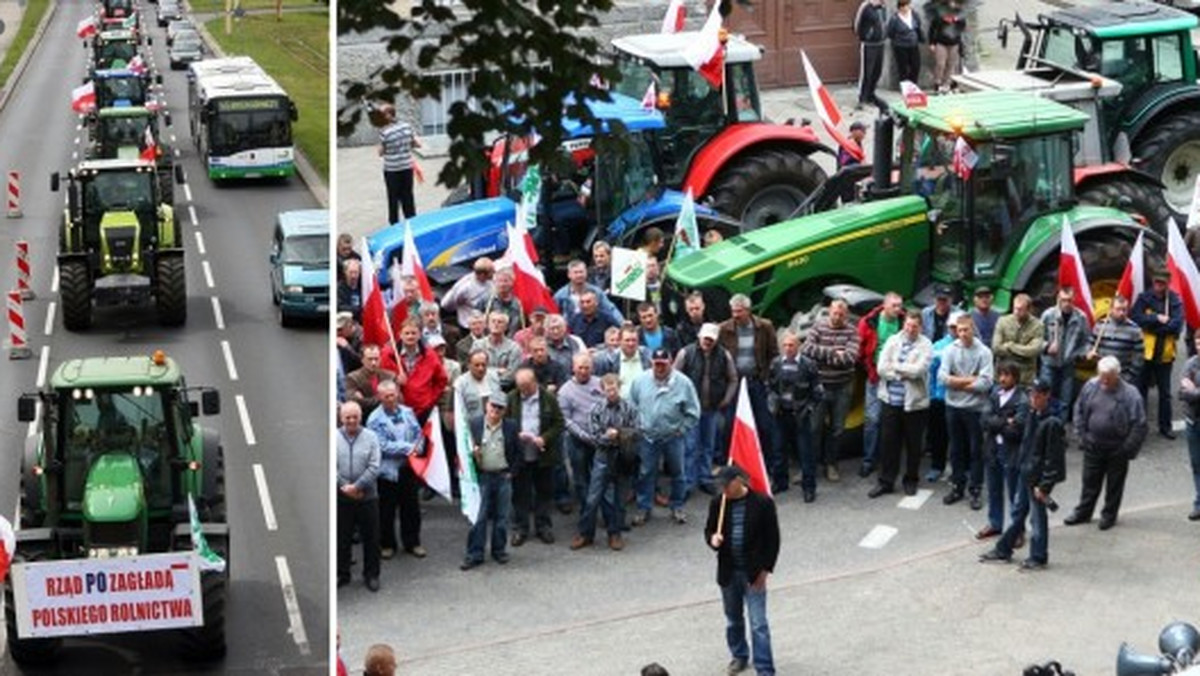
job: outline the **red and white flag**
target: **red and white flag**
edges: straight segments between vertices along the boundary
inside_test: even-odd
[[[72,102],[71,107],[76,113],[85,114],[90,112],[96,108],[96,96],[93,82],[89,82],[73,89],[72,92]]]
[[[657,100],[655,88],[655,84],[652,80],[648,85],[647,89],[641,101],[641,106],[643,110],[651,111],[656,109],[656,100]]]
[[[90,17],[90,16],[80,21],[77,25],[77,36],[82,39],[97,34],[97,26],[94,17]]]
[[[1167,264],[1170,275],[1169,288],[1180,296],[1184,310],[1185,319],[1190,329],[1200,327],[1200,274],[1179,230],[1177,223],[1173,218],[1168,227],[1168,247]]]
[[[964,181],[968,180],[972,172],[978,161],[978,155],[964,138],[960,136],[956,140],[953,153],[952,162],[952,169],[958,177]]]
[[[928,103],[928,98],[925,92],[923,92],[916,83],[907,80],[900,82],[900,90],[907,108],[925,108]]]
[[[129,62],[127,68],[132,72],[138,75],[144,75],[147,71],[147,67],[141,55],[137,53]]]
[[[801,53],[807,82],[816,112],[828,134],[834,139],[837,144],[858,161],[862,162],[865,157],[864,151],[858,144],[853,142],[842,133],[839,127],[842,121],[842,115],[833,97],[825,87],[815,69],[803,49]]]
[[[683,30],[686,17],[686,7],[683,0],[670,0],[667,10],[662,22],[661,33],[677,33]]]
[[[413,277],[417,282],[421,298],[425,301],[432,301],[434,297],[431,286],[415,244],[411,226],[406,219],[403,224],[405,229],[401,266],[401,276],[406,277]]]
[[[446,450],[444,444],[440,413],[435,409],[426,421],[423,430],[428,451],[422,458],[413,453],[408,456],[409,463],[415,474],[421,478],[428,487],[452,502],[451,481]]]
[[[719,10],[721,2],[714,2],[713,7],[695,42],[688,46],[683,53],[685,61],[705,78],[712,87],[719,89],[723,86],[724,72],[725,48],[720,39],[722,20]]]
[[[1060,288],[1070,287],[1074,289],[1074,304],[1083,314],[1087,320],[1089,327],[1093,325],[1095,320],[1092,307],[1092,299],[1089,285],[1073,232],[1068,222],[1064,221],[1062,227],[1060,260],[1058,280]]]
[[[388,345],[392,343],[385,305],[379,285],[376,269],[377,260],[373,259],[365,237],[361,241],[362,263],[360,287],[362,308],[361,321],[363,331],[362,338],[363,344]]]
[[[1145,273],[1144,260],[1144,248],[1143,241],[1144,233],[1140,233],[1131,251],[1130,258],[1125,267],[1117,289],[1117,294],[1133,303],[1144,290],[1144,277]]]
[[[11,524],[5,517],[0,516],[0,582],[5,580],[13,557],[16,551],[15,534]]]
[[[144,133],[144,146],[140,154],[140,158],[147,161],[155,161],[157,156],[157,145],[149,124],[147,124]]]
[[[729,453],[729,463],[738,465],[748,474],[751,488],[755,491],[773,498],[770,486],[751,404],[748,393],[746,378],[741,378],[735,418],[732,430]]]
[[[533,262],[529,254],[529,243],[521,229],[510,224],[507,228],[508,246],[502,260],[512,266],[514,277],[514,295],[519,299],[526,315],[539,306],[547,308],[551,313],[557,314],[559,310],[553,299],[553,295],[545,283],[543,274]]]

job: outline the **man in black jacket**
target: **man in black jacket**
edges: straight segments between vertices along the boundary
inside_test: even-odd
[[[1051,412],[1050,404],[1052,388],[1049,379],[1037,378],[1029,391],[1029,412],[1025,424],[1019,460],[1022,481],[1027,495],[1026,499],[1019,501],[1011,523],[994,548],[979,556],[981,561],[1009,561],[1018,539],[1023,537],[1026,517],[1032,510],[1030,556],[1022,563],[1021,570],[1037,570],[1045,567],[1048,562],[1048,538],[1047,505],[1056,506],[1050,496],[1055,484],[1065,480],[1066,476],[1064,434],[1062,420]]]
[[[975,534],[976,539],[982,540],[999,535],[1004,531],[1005,512],[1011,506],[1014,514],[1018,511],[1025,492],[1021,484],[1018,458],[1028,410],[1028,401],[1025,393],[1019,385],[1020,369],[1014,362],[1004,361],[997,368],[997,384],[989,395],[988,406],[981,419],[984,436],[983,442],[988,503],[988,524]],[[1007,493],[1009,500],[1004,500]]]
[[[464,572],[483,564],[489,521],[491,525],[491,549],[493,559],[503,565],[509,561],[509,555],[506,551],[507,535],[512,499],[512,478],[520,472],[523,460],[518,441],[520,431],[518,423],[504,417],[508,400],[502,392],[497,391],[490,394],[483,416],[472,418],[468,423],[472,441],[472,455],[480,491],[480,505],[478,518],[469,531],[466,556],[460,567]]]
[[[855,17],[853,28],[860,43],[861,68],[860,72],[858,110],[868,105],[875,105],[882,109],[886,109],[886,104],[876,95],[875,90],[881,76],[886,37],[887,12],[882,0],[862,0]]]
[[[720,469],[717,478],[723,494],[712,499],[705,531],[705,541],[718,555],[717,582],[721,588],[727,625],[726,636],[732,658],[727,673],[735,674],[747,669],[750,654],[745,635],[744,608],[749,611],[754,665],[758,676],[775,676],[766,611],[767,578],[773,571],[779,553],[780,534],[775,505],[771,499],[750,490],[748,476],[744,470],[732,463]]]

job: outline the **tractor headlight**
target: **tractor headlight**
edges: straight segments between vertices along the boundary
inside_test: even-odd
[[[128,546],[126,547],[93,547],[88,549],[88,557],[99,559],[128,557],[137,556],[139,552],[137,546]]]

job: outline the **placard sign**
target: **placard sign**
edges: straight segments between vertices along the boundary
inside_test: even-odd
[[[647,286],[645,253],[638,249],[632,249],[613,247],[611,259],[611,273],[612,293],[617,296],[640,301],[646,299],[646,290]]]
[[[200,626],[204,623],[199,569],[190,551],[122,558],[94,558],[17,564],[10,571],[14,588],[18,635],[22,639],[116,633]]]

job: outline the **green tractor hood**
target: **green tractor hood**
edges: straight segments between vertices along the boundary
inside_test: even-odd
[[[104,274],[129,273],[138,274],[142,272],[142,261],[140,255],[140,224],[136,214],[132,211],[109,211],[103,215],[100,225],[102,263],[101,267]]]
[[[83,510],[86,521],[108,523],[133,521],[139,517],[145,507],[143,478],[136,458],[129,453],[106,453],[95,460],[88,473],[84,494]]]

